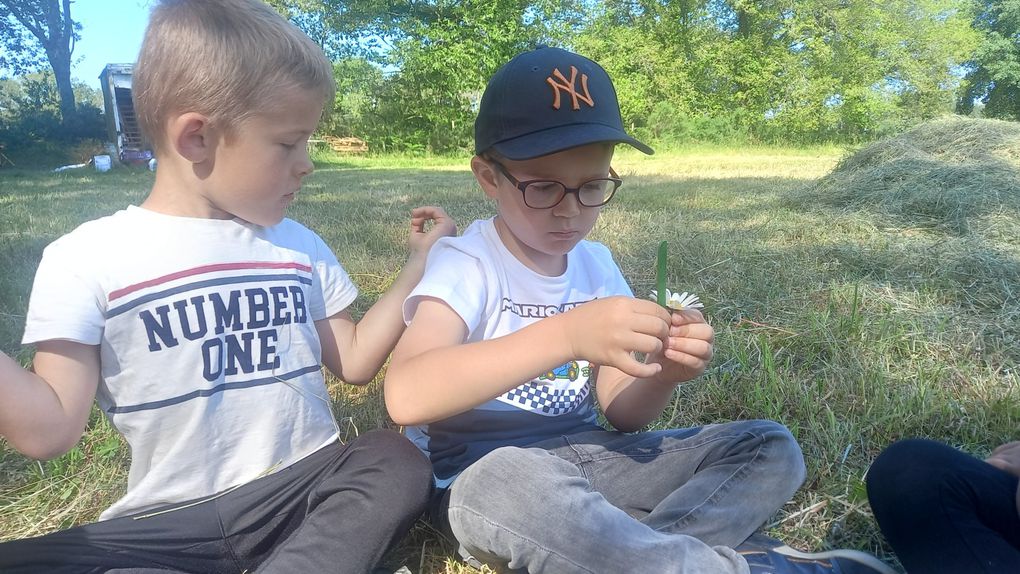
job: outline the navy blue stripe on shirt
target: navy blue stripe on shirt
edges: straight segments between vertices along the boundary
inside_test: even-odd
[[[140,305],[156,300],[184,292],[207,287],[249,282],[253,283],[285,280],[298,282],[308,285],[312,284],[311,278],[295,274],[270,274],[266,275],[252,275],[216,278],[187,284],[143,296],[119,306],[108,310],[106,314],[106,319],[112,318]]]
[[[107,412],[111,414],[119,414],[158,409],[182,403],[196,398],[207,397],[224,391],[262,386],[285,381],[306,374],[320,370],[320,365],[311,365],[282,375],[266,377],[245,381],[228,382],[206,389],[201,389],[178,396],[158,401],[133,405],[112,407]]]

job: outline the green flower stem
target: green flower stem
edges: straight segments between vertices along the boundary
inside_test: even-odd
[[[663,241],[658,245],[656,265],[656,288],[657,302],[660,306],[667,307],[666,273],[667,242]]]

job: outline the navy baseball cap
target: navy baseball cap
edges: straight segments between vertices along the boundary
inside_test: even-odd
[[[626,143],[647,154],[655,153],[650,147],[627,134],[624,129],[615,89],[606,71],[592,60],[559,48],[542,46],[518,55],[498,70],[490,80],[482,97],[475,125],[475,153],[480,154],[491,148],[509,160],[526,160],[593,143]]]

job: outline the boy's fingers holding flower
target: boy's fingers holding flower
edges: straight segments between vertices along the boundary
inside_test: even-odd
[[[703,373],[714,355],[714,329],[704,319],[698,311],[689,309],[673,313],[666,346],[658,356],[663,368],[657,378],[664,383],[672,384],[693,379]]]
[[[714,329],[708,324],[704,322],[698,323],[689,323],[678,325],[671,325],[669,334],[671,338],[690,339],[695,339],[708,342],[710,344],[714,342]]]
[[[664,351],[663,355],[669,360],[690,366],[699,361],[706,363],[711,360],[714,354],[714,348],[710,341],[701,339],[687,338],[670,338],[668,347]]]
[[[611,365],[627,375],[637,378],[651,378],[657,376],[662,370],[662,366],[656,363],[644,363],[637,360],[632,356],[628,354],[625,356],[621,356],[620,360]]]
[[[675,326],[700,323],[707,323],[701,311],[689,308],[678,311],[675,310],[670,313],[670,320],[672,325]]]
[[[671,311],[657,304],[656,302],[644,299],[631,298],[632,307],[636,312],[655,317],[661,320],[668,326],[673,320]]]
[[[703,374],[714,354],[712,344],[708,341],[699,339],[670,337],[668,346],[661,354],[661,358],[665,360],[662,364],[662,372],[657,377],[662,383],[673,384],[693,379]]]
[[[666,343],[669,333],[668,313],[653,303],[632,298],[616,296],[589,302],[578,306],[562,315],[566,329],[564,336],[569,343],[574,356],[599,364],[610,365],[635,376],[652,376],[660,367],[650,367],[637,360],[630,354],[635,351],[646,353],[659,353]],[[638,372],[651,374],[637,375]]]

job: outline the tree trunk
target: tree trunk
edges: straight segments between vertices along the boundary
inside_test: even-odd
[[[20,24],[36,37],[44,49],[49,63],[53,71],[60,101],[61,121],[66,125],[75,113],[76,109],[71,80],[71,58],[74,50],[75,34],[75,24],[71,16],[71,0],[34,0],[30,2],[19,2],[11,0],[0,0],[0,2]]]
[[[47,4],[47,23],[50,33],[50,42],[46,47],[48,58],[53,69],[59,97],[62,123],[66,126],[75,113],[75,101],[71,81],[71,57],[73,49],[74,35],[73,22],[70,11],[70,0],[50,0]]]
[[[76,111],[75,100],[72,86],[70,65],[71,61],[70,54],[63,50],[58,50],[57,53],[49,54],[49,60],[52,67],[60,101],[60,110],[62,123],[66,125],[71,117],[73,117]]]

